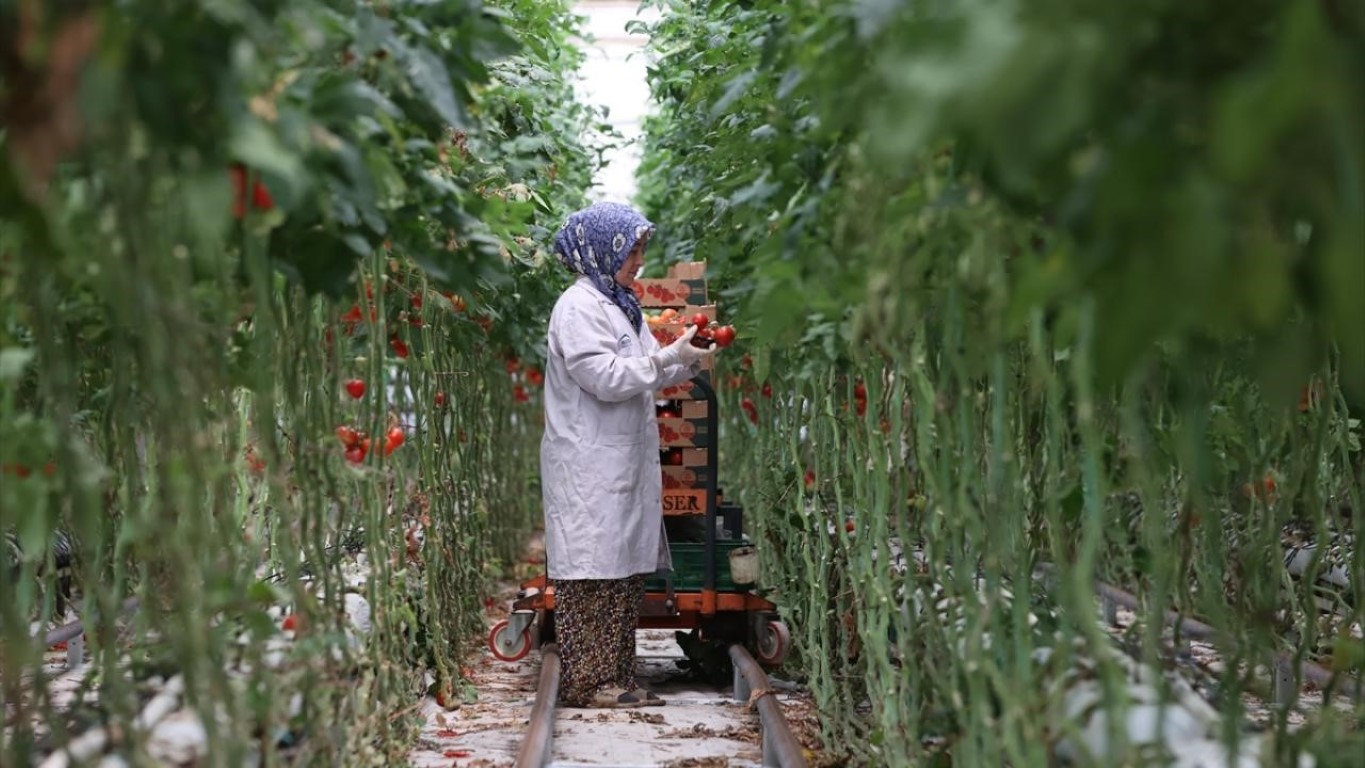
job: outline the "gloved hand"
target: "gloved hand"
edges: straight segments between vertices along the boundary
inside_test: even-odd
[[[688,325],[684,332],[673,342],[655,354],[654,359],[661,367],[665,367],[679,364],[689,366],[713,354],[715,350],[714,342],[707,348],[696,347],[691,344],[691,340],[698,330],[696,326]]]

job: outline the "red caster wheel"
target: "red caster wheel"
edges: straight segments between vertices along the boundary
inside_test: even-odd
[[[756,654],[756,659],[760,664],[770,667],[780,665],[786,657],[791,641],[789,630],[782,621],[768,621],[759,631],[755,650]]]
[[[505,662],[512,662],[520,660],[528,654],[532,647],[532,637],[528,627],[520,632],[513,633],[508,621],[504,619],[493,626],[488,637],[488,645],[493,655],[498,659]]]

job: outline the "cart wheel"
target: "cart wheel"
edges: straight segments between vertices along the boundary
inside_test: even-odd
[[[508,620],[504,619],[495,624],[491,630],[488,639],[489,648],[496,658],[505,662],[512,662],[517,661],[526,656],[531,649],[532,639],[529,627],[518,634],[512,634]]]
[[[791,641],[789,630],[782,621],[768,621],[760,631],[758,641],[756,645],[756,658],[762,665],[771,667],[781,664],[787,654]]]

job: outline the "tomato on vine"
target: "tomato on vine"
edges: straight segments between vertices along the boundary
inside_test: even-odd
[[[363,443],[357,444],[347,448],[344,453],[346,460],[353,464],[361,464],[367,454],[367,440]]]
[[[735,332],[733,327],[727,325],[716,328],[712,332],[712,338],[720,348],[728,347],[733,341],[735,337]]]
[[[390,455],[405,442],[405,434],[400,427],[395,426],[389,429],[386,435],[384,450],[384,456]]]
[[[336,428],[335,433],[338,438],[346,448],[357,446],[362,438],[362,434],[350,426],[342,425]]]
[[[362,398],[366,390],[366,383],[362,380],[357,378],[353,378],[348,380],[344,383],[344,387],[351,397],[358,400]]]

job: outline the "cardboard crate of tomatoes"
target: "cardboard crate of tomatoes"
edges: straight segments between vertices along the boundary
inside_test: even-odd
[[[679,418],[662,418],[657,420],[661,447],[684,447],[711,448],[711,437],[705,420],[690,420]]]
[[[679,308],[692,304],[705,304],[707,300],[705,280],[682,280],[671,278],[640,278],[635,281],[634,289],[642,307],[651,308]]]
[[[709,302],[705,277],[706,262],[687,262],[670,266],[664,278],[642,278],[635,281],[634,290],[643,307],[650,308],[666,308],[681,309],[690,305],[704,305]]]
[[[703,395],[691,382],[688,381],[656,391],[656,398],[660,400],[686,400],[690,399],[703,400]],[[710,371],[703,368],[697,376],[708,383],[714,385],[714,381]]]
[[[709,477],[708,459],[714,447],[708,424],[709,404],[690,381],[658,391],[657,417],[660,437],[664,514],[672,516],[704,515],[706,511],[706,490]],[[716,306],[708,303],[704,262],[691,262],[672,266],[664,279],[637,281],[636,291],[644,308],[649,329],[661,345],[671,344],[692,325],[698,328],[692,343],[698,346],[715,345],[726,347],[734,340],[734,329],[719,323]],[[700,377],[715,385],[713,356],[701,366]]]
[[[663,486],[665,490],[688,489],[704,489],[708,478],[708,470],[704,467],[665,466],[662,468],[663,478]]]
[[[705,449],[693,448],[674,447],[672,448],[662,448],[660,452],[662,465],[666,467],[681,467],[703,469],[707,464],[707,453]]]

